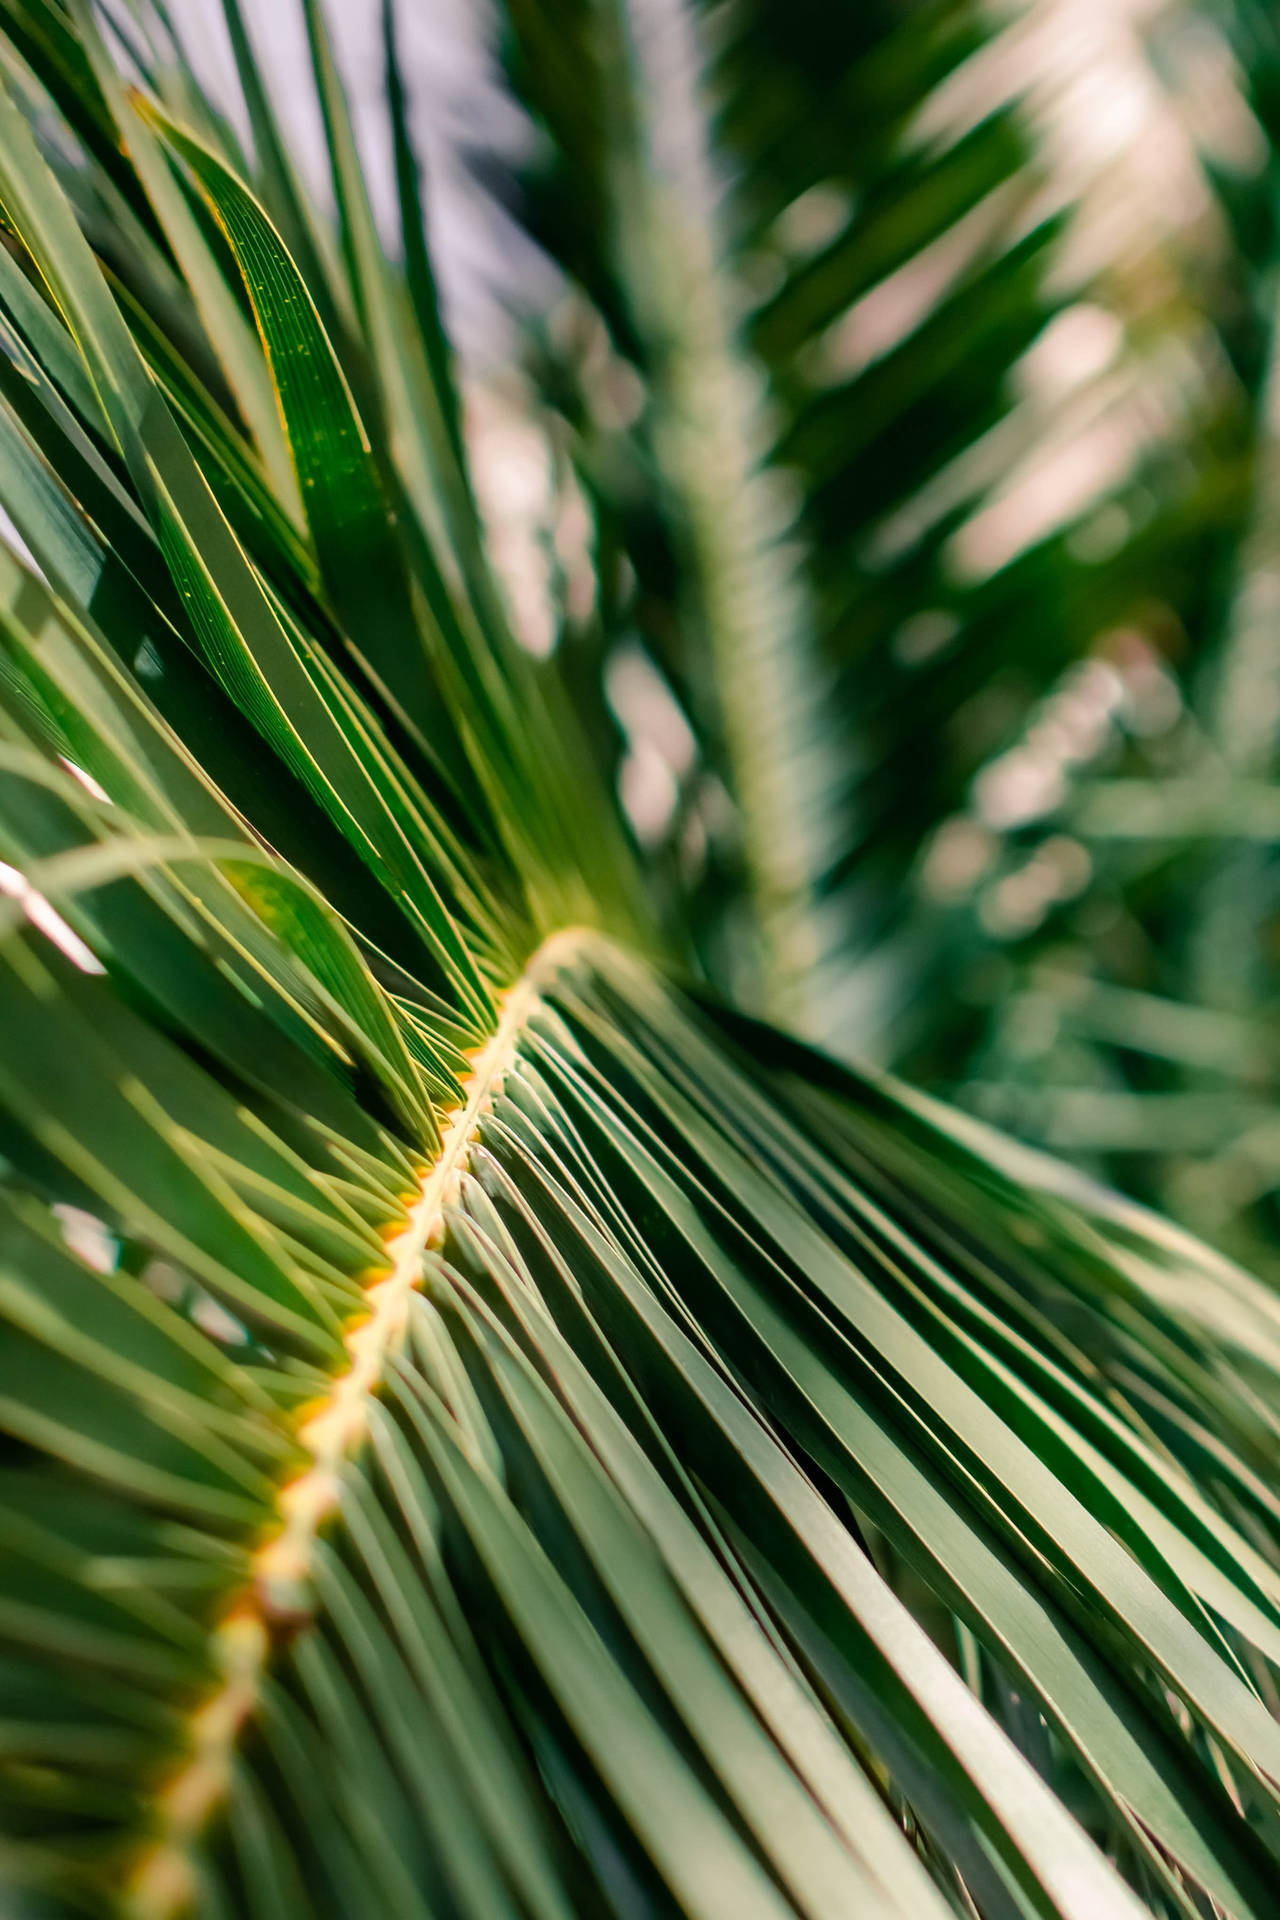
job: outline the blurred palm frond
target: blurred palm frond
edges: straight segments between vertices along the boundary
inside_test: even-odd
[[[1120,1008],[1215,1009],[1238,1020],[1258,1006],[1273,922],[1264,853],[1237,855],[1241,832],[1267,844],[1266,772],[1227,799],[1218,711],[1266,712],[1267,643],[1240,683],[1238,636],[1269,513],[1269,384],[1275,263],[1275,27],[1259,10],[923,3],[831,11],[740,0],[683,13],[661,0],[634,8],[632,59],[603,57],[595,6],[565,19],[529,1],[505,14],[506,71],[537,132],[514,204],[566,276],[559,308],[530,310],[527,353],[538,417],[590,508],[596,575],[563,623],[563,643],[629,688],[613,765],[694,906],[707,969],[848,1053],[878,1058],[1112,1174],[1259,1260],[1268,1260],[1250,1144],[1221,1175],[1189,1176],[1181,1147],[1254,1141],[1268,1083],[1256,1065],[1190,1082],[1114,1037]],[[704,280],[714,288],[714,354],[674,257],[678,203],[696,209]],[[727,514],[703,511],[697,475],[724,474],[730,445],[755,571],[736,559]],[[666,128],[645,131],[637,105],[657,98]],[[645,57],[677,81],[646,86]],[[770,844],[769,823],[784,819],[791,844]]]

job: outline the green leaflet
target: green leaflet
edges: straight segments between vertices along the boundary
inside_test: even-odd
[[[104,1202],[137,1222],[183,1265],[188,1266],[237,1310],[257,1317],[279,1337],[319,1355],[332,1354],[337,1316],[313,1280],[291,1272],[271,1233],[253,1219],[178,1128],[178,1115],[165,1101],[166,1074],[182,1067],[157,1038],[156,1079],[104,1041],[90,1017],[102,995],[65,974],[60,988],[42,960],[10,943],[0,985],[13,1042],[2,1071],[8,1105],[16,1106],[38,1143],[67,1164]]]
[[[241,861],[217,869],[199,849],[200,837],[239,837],[240,823],[139,692],[99,646],[9,561],[10,604],[5,652],[21,669],[24,709],[39,713],[47,739],[141,824],[191,836],[191,859],[181,867],[179,898],[167,891],[159,903],[182,926],[166,936],[156,912],[113,913],[109,901],[95,903],[102,931],[114,931],[116,957],[124,961],[149,919],[152,946],[136,970],[149,991],[185,1007],[205,1043],[240,1051],[247,1036],[229,1034],[211,1002],[211,981],[203,993],[193,978],[188,937],[193,910],[224,974],[238,978],[241,1026],[271,979],[274,1017],[294,1038],[331,1068],[353,1039],[347,1023],[354,1020],[361,1045],[369,1048],[413,1127],[429,1130],[431,1124],[415,1071],[346,930],[307,895],[303,882],[266,873],[258,849],[245,842]],[[76,822],[57,829],[46,819],[41,840],[26,839],[24,852],[39,855],[75,843]],[[316,1081],[297,1060],[276,1078],[277,1089],[291,1100]],[[274,920],[291,931],[285,946],[265,938],[260,922]],[[312,970],[333,1002],[327,1016],[301,968]],[[270,1056],[259,1036],[251,1074],[263,1072]],[[237,910],[241,898],[255,902],[253,915]],[[332,1028],[328,1034],[315,1032],[318,1017]],[[157,865],[155,854],[146,856],[143,869]]]
[[[428,734],[440,725],[426,657],[414,615],[404,557],[363,425],[307,287],[264,212],[227,166],[153,107],[141,108],[192,170],[225,232],[245,279],[272,372],[307,521],[328,594],[349,637]]]
[[[41,261],[95,372],[107,382],[104,403],[194,628],[200,650],[233,698],[281,748],[286,762],[402,902],[427,942],[440,944],[441,960],[458,978],[473,1010],[487,1007],[488,993],[433,884],[378,791],[346,713],[326,697],[270,602],[221,513],[129,336],[66,205],[11,103],[0,104],[8,145],[0,144],[0,192],[17,219],[39,227]]]
[[[227,379],[268,470],[278,499],[289,501],[289,467],[281,440],[280,427],[258,345],[185,201],[148,129],[139,127],[129,111],[124,86],[94,22],[87,0],[70,0],[78,35],[115,125],[116,137],[128,143],[132,165],[151,203]]]
[[[433,442],[442,443],[436,461],[462,496],[461,507],[469,510],[459,537],[476,537],[475,511],[469,497],[469,482],[450,344],[441,321],[439,297],[426,238],[426,220],[417,162],[409,129],[404,81],[398,54],[395,10],[392,0],[384,0],[382,14],[389,111],[391,120],[406,281],[430,375],[430,391],[436,407],[431,421]]]

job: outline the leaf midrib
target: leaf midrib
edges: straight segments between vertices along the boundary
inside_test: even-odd
[[[472,1053],[460,1103],[444,1118],[435,1155],[420,1171],[418,1190],[398,1231],[387,1242],[388,1268],[376,1271],[363,1291],[364,1312],[350,1326],[343,1342],[351,1364],[310,1407],[296,1436],[310,1463],[276,1495],[282,1526],[252,1557],[249,1585],[238,1593],[210,1638],[219,1681],[188,1716],[187,1757],[156,1796],[153,1836],[130,1878],[124,1909],[137,1920],[171,1920],[187,1909],[195,1890],[192,1849],[229,1790],[238,1740],[257,1709],[273,1645],[314,1615],[313,1567],[321,1529],[341,1505],[343,1470],[367,1437],[369,1408],[407,1331],[411,1295],[423,1284],[423,1255],[443,1237],[445,1213],[456,1191],[478,1128],[515,1061],[526,1025],[540,1005],[548,981],[598,936],[583,928],[565,928],[552,933],[535,949],[519,976],[498,1000],[499,1017],[489,1038]]]

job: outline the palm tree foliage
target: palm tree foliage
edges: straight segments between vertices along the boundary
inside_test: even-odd
[[[728,1007],[705,984],[748,900],[774,951],[757,976],[817,1014],[842,921],[827,912],[841,837],[818,773],[843,762],[822,610],[851,587],[798,567],[759,465],[769,417],[730,308],[716,304],[716,224],[700,199],[671,226],[670,276],[633,302],[669,149],[644,13],[508,6],[512,73],[559,134],[558,249],[654,385],[657,415],[597,485],[601,594],[594,618],[537,663],[513,639],[477,517],[387,9],[390,131],[403,234],[396,260],[380,244],[321,7],[305,5],[338,219],[330,232],[299,185],[236,0],[226,0],[253,154],[176,58],[161,16],[97,18],[83,0],[3,0],[6,93],[0,108],[3,500],[32,562],[0,551],[3,1131],[0,1389],[0,1877],[16,1914],[499,1915],[1267,1917],[1280,1853],[1280,1513],[1274,1489],[1280,1337],[1273,1293],[1178,1232],[896,1085],[849,1069]],[[1007,116],[935,169],[899,159],[895,130],[973,43],[981,23],[954,5],[908,17],[747,8],[725,70],[748,69],[719,136],[762,156],[750,189],[762,221],[847,164],[869,209],[806,326],[1023,164]],[[609,603],[608,556],[654,618],[647,636],[736,786],[744,832],[700,890],[628,831],[602,690],[635,606]],[[839,569],[826,513],[866,514],[867,469],[904,488],[884,441],[906,390],[787,414],[814,453],[804,545]],[[975,416],[997,405],[994,369],[1028,336],[1021,277],[1043,241],[1037,228],[971,289],[993,366],[969,365]],[[799,293],[756,314],[755,348],[778,355]],[[935,461],[966,430],[916,393]],[[807,130],[797,110],[832,70],[845,77]],[[858,458],[828,470],[853,421]]]
[[[867,1054],[1120,1179],[1270,1270],[1270,1025],[1257,1017],[1274,930],[1266,607],[1247,583],[1266,568],[1275,299],[1275,29],[1265,10],[934,5],[832,9],[755,2],[705,8],[704,94],[717,108],[701,203],[711,209],[720,300],[731,350],[754,361],[762,394],[747,463],[762,457],[784,503],[759,499],[786,585],[769,606],[761,648],[779,672],[753,731],[720,675],[707,683],[716,629],[741,653],[724,586],[742,562],[700,539],[696,482],[663,457],[690,402],[680,363],[698,364],[688,269],[671,273],[675,207],[698,199],[687,143],[664,170],[628,164],[626,122],[597,74],[595,12],[525,4],[505,8],[507,68],[539,131],[514,203],[607,332],[614,355],[638,368],[649,407],[622,425],[588,327],[537,324],[530,356],[538,402],[565,439],[604,536],[598,643],[642,647],[693,721],[699,748],[665,832],[671,861],[692,874],[704,964],[846,1052]],[[811,937],[798,969],[787,963],[788,907],[764,889],[765,965],[742,963],[741,874],[789,781],[814,826],[790,867],[811,907]],[[1107,151],[1106,124],[1118,114],[1127,129],[1081,183],[1084,162],[1063,166],[1063,129]],[[1207,127],[1207,69],[1238,61],[1218,129]],[[617,243],[651,187],[650,247]],[[1116,83],[1105,22],[1121,15],[1114,37],[1129,63]],[[717,805],[719,781],[742,802],[740,831]]]

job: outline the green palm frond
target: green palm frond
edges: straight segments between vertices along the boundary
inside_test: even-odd
[[[695,300],[675,297],[655,324],[652,291],[673,280],[675,217],[652,219],[649,251],[618,241],[661,190],[632,115],[606,111],[627,69],[600,60],[598,7],[564,21],[532,3],[506,10],[507,72],[536,129],[519,208],[575,291],[532,341],[529,363],[550,436],[569,450],[594,515],[598,604],[588,627],[566,614],[563,643],[583,661],[643,655],[680,702],[698,743],[665,771],[674,796],[654,837],[691,905],[703,967],[758,1007],[767,999],[840,1051],[875,1057],[1131,1185],[1269,1270],[1274,1159],[1268,1127],[1270,1029],[1256,1014],[1274,936],[1270,775],[1232,776],[1218,740],[1217,695],[1254,568],[1240,535],[1264,514],[1273,430],[1266,397],[1275,276],[1275,34],[1265,10],[1174,1],[1129,23],[1037,4],[995,10],[954,1],[837,11],[729,0],[691,13],[707,57],[682,62],[687,204],[699,207],[732,380],[720,380],[694,337]],[[714,461],[679,458],[699,412],[735,447],[739,506],[696,533]],[[1182,1060],[1207,1004],[1250,1065],[1226,1073]],[[1062,148],[1108,149],[1107,117],[1142,113],[1145,135],[1071,169]],[[731,530],[755,510],[751,570],[730,554]],[[619,424],[615,372],[628,360],[640,379]],[[753,637],[735,623],[734,580],[760,617]],[[762,885],[762,845],[792,888]],[[676,6],[632,9],[640,23],[680,18]],[[571,228],[586,178],[597,211]],[[696,370],[681,393],[669,366]]]
[[[320,6],[305,15],[333,170],[336,245],[297,184],[237,5],[227,15],[253,133],[253,165],[174,59],[162,18],[113,40],[84,0],[4,0],[6,98],[0,104],[0,475],[25,558],[0,549],[0,1879],[15,1913],[477,1919],[655,1915],[1004,1920],[1268,1919],[1280,1848],[1280,1510],[1273,1490],[1280,1346],[1272,1292],[1168,1227],[889,1082],[858,1075],[717,1001],[695,978],[707,942],[619,810],[584,648],[534,661],[510,633],[475,507],[398,74],[390,114],[405,259],[382,252]],[[757,473],[746,429],[716,480],[748,559]],[[691,618],[671,678],[716,685]],[[611,203],[584,191],[583,279]],[[783,88],[768,132],[785,149],[792,113]],[[707,352],[737,365],[731,328]]]
[[[946,544],[990,488],[990,474],[961,480],[962,461],[1013,411],[1007,376],[1056,307],[1044,286],[1064,220],[1037,212],[1046,184],[1013,106],[1000,102],[970,126],[953,112],[929,132],[928,117],[992,36],[977,8],[952,2],[841,11],[747,3],[713,9],[580,7],[571,18],[531,1],[506,10],[508,72],[538,136],[521,188],[527,223],[611,327],[615,352],[632,357],[649,388],[632,467],[622,463],[590,390],[572,393],[573,368],[543,371],[550,398],[566,410],[600,526],[621,545],[639,586],[631,607],[611,608],[603,576],[601,621],[636,629],[702,733],[707,763],[737,801],[738,858],[755,899],[761,996],[832,1038],[840,1023],[850,951],[884,939],[892,873],[966,776],[936,752],[924,778],[902,778],[917,735],[901,716],[935,695],[888,648],[897,632],[969,624],[961,671],[980,685],[1008,598],[984,620],[946,580]],[[944,482],[949,496],[908,539],[895,531]],[[662,541],[637,507],[636,494],[666,526]],[[685,617],[673,635],[662,611],[673,599]],[[680,630],[703,632],[705,645],[681,645]],[[713,947],[712,972],[735,972]],[[700,60],[697,28],[715,51]]]
[[[1270,547],[1274,328],[1275,23],[1245,7],[1229,10],[1257,151],[1244,175],[1214,177],[1227,245],[1191,323],[1211,338],[1221,397],[1215,423],[1194,426],[1183,467],[1195,483],[1176,514],[1151,518],[1103,570],[1121,595],[1099,606],[1093,661],[1060,682],[1023,729],[1006,736],[922,864],[922,892],[932,896],[933,946],[968,998],[967,1026],[938,1049],[938,1035],[916,1033],[898,1053],[908,1071],[927,1074],[999,1122],[1061,1149],[1166,1206],[1269,1275],[1273,1256],[1267,1116],[1273,1090],[1264,984],[1274,925],[1266,750],[1244,771],[1240,725],[1259,742],[1266,729],[1265,614],[1259,619],[1259,556]],[[1002,820],[1001,782],[1034,766],[1036,733],[1045,739],[1065,720],[1064,751],[1041,756],[1040,791]]]

